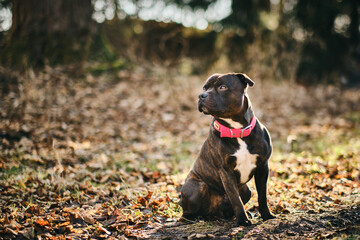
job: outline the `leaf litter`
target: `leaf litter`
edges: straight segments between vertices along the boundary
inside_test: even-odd
[[[360,237],[360,163],[359,154],[360,144],[359,133],[360,111],[358,90],[341,90],[331,87],[319,87],[315,89],[257,81],[257,86],[249,91],[257,116],[264,122],[271,132],[274,144],[274,153],[270,162],[271,176],[268,184],[269,204],[277,218],[265,222],[261,220],[258,210],[255,189],[249,203],[245,207],[254,225],[247,228],[235,226],[235,222],[218,219],[187,221],[180,219],[179,193],[181,185],[207,134],[211,119],[197,112],[196,98],[205,77],[180,75],[158,69],[155,73],[141,67],[114,77],[105,74],[97,77],[84,73],[75,75],[71,67],[46,68],[42,72],[27,71],[23,75],[0,68],[1,78],[5,80],[1,92],[0,203],[0,239],[82,239],[86,238],[107,239],[210,239],[290,239]],[[249,187],[256,189],[252,180]]]

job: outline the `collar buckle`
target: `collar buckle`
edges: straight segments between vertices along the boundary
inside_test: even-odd
[[[228,129],[230,129],[231,137],[232,138],[236,137],[235,136],[235,133],[233,132],[231,128]]]
[[[248,125],[247,127],[241,129],[240,138],[244,138],[243,137],[244,130],[245,130],[250,128],[250,130],[252,126],[250,125],[252,124]]]

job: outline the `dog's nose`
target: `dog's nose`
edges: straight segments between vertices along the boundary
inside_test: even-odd
[[[208,97],[208,93],[203,93],[199,95],[199,99],[204,99]]]

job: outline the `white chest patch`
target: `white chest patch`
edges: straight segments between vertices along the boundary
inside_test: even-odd
[[[244,126],[238,122],[236,122],[229,118],[219,118],[221,119],[228,123],[229,124],[231,128],[243,128]]]
[[[240,149],[236,151],[236,152],[232,155],[236,157],[236,164],[235,169],[240,172],[240,183],[245,183],[249,181],[249,176],[252,171],[256,166],[256,162],[258,154],[250,154],[250,153],[247,148],[247,144],[242,140],[241,139],[237,139],[240,146]]]

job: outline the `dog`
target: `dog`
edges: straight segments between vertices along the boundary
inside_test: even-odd
[[[209,217],[231,218],[235,215],[238,226],[250,226],[251,224],[244,210],[244,205],[251,199],[251,192],[246,183],[254,176],[258,195],[259,211],[264,221],[275,218],[270,212],[267,203],[267,182],[269,174],[268,161],[272,153],[272,145],[270,136],[268,131],[255,116],[247,91],[248,87],[253,87],[254,83],[246,74],[238,73],[230,73],[226,74],[215,74],[209,77],[204,84],[203,91],[198,97],[198,110],[204,114],[213,116],[209,134],[201,149],[200,153],[186,179],[181,189],[181,199],[180,204],[183,209],[183,219],[193,219],[200,216]]]

